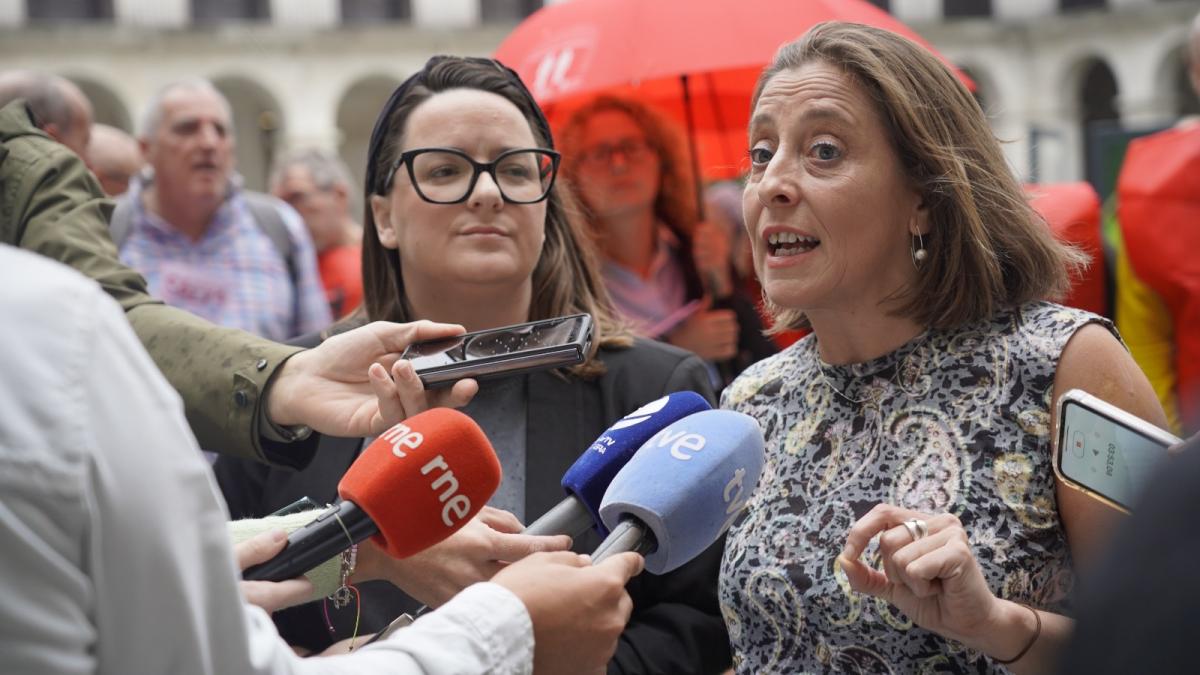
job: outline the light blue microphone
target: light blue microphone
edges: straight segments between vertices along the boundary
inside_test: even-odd
[[[523,530],[526,534],[546,535],[567,534],[574,538],[586,532],[589,527],[595,526],[603,536],[609,533],[602,525],[599,515],[600,503],[615,475],[650,437],[671,423],[694,413],[711,408],[707,400],[695,392],[681,390],[647,403],[616,422],[598,437],[564,474],[561,484],[568,497]]]
[[[609,556],[626,550],[644,553],[647,571],[657,574],[670,572],[696,557],[720,537],[744,507],[758,483],[764,462],[764,438],[756,420],[744,414],[725,410],[700,411],[671,424],[648,440],[612,481],[599,509],[602,520],[613,531],[592,554],[594,565]]]

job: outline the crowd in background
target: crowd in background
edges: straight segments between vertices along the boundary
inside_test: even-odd
[[[436,57],[398,89],[379,116],[366,167],[349,168],[325,150],[297,148],[282,154],[271,172],[268,194],[244,189],[233,161],[236,135],[228,100],[205,79],[165,85],[145,108],[135,137],[92,121],[88,98],[61,76],[23,71],[0,73],[5,140],[49,137],[87,164],[77,175],[66,153],[24,195],[50,194],[36,212],[101,224],[83,233],[13,220],[10,243],[55,256],[97,278],[124,307],[153,364],[107,304],[93,318],[55,317],[65,333],[90,321],[120,335],[97,341],[117,386],[139,391],[143,371],[163,370],[137,404],[178,408],[168,382],[182,393],[189,420],[176,413],[153,430],[166,442],[213,451],[223,504],[209,490],[209,466],[180,463],[201,512],[262,519],[301,497],[334,500],[338,480],[389,416],[442,402],[463,407],[495,443],[506,475],[482,528],[456,568],[443,557],[401,565],[366,557],[361,614],[335,614],[311,602],[273,616],[281,635],[304,652],[333,651],[350,631],[374,632],[421,603],[449,607],[403,650],[421,668],[508,668],[529,634],[559,652],[529,656],[548,670],[570,669],[570,639],[546,633],[554,622],[598,637],[581,652],[618,672],[774,672],[817,669],[875,671],[900,662],[981,671],[1049,669],[1071,639],[1071,593],[1082,567],[1120,576],[1105,554],[1119,520],[1092,500],[1060,489],[1050,468],[1048,410],[1067,389],[1084,388],[1182,436],[1200,431],[1200,279],[1190,243],[1199,243],[1200,126],[1191,121],[1131,145],[1110,212],[1115,292],[1108,317],[1056,304],[1088,271],[1088,262],[1070,242],[1057,241],[1011,173],[978,105],[951,71],[925,50],[882,30],[826,23],[780,51],[756,88],[745,177],[704,186],[693,174],[681,130],[646,103],[605,95],[582,107],[555,133],[516,74],[490,61]],[[589,439],[644,402],[684,389],[756,418],[768,443],[767,477],[741,519],[710,550],[670,575],[641,575],[634,555],[584,576],[577,559],[499,567],[494,547],[556,503],[559,477]],[[487,328],[575,313],[592,314],[596,337],[584,365],[426,395],[399,360],[379,364],[381,321]],[[316,359],[338,362],[370,341],[346,378],[328,364],[314,381],[375,414],[329,419],[266,391]],[[492,607],[505,648],[488,657],[423,655],[421,650],[454,652],[456,627]],[[554,593],[586,586],[604,609],[605,628],[548,611]],[[273,640],[269,619],[215,603],[227,639]],[[235,577],[192,560],[179,565],[232,597]],[[210,529],[195,532],[205,559],[232,558]],[[189,606],[206,607],[198,580],[154,578],[179,587]],[[205,362],[235,386],[182,384]],[[189,316],[265,338],[214,337]],[[1191,75],[1200,91],[1200,20],[1192,29]],[[151,296],[182,312],[149,324]],[[352,175],[365,175],[364,213],[355,215]],[[64,296],[89,304],[100,296],[59,281]],[[18,256],[7,263],[33,276],[53,274]],[[515,557],[569,543],[529,540]],[[522,602],[532,624],[505,637],[503,622],[520,624]],[[447,186],[436,169],[471,178]],[[115,463],[114,476],[133,477],[137,467]],[[68,409],[65,398],[45,401],[45,410]],[[137,593],[114,576],[112,593]],[[1077,653],[1064,664],[1095,664]],[[596,540],[569,542],[586,553]],[[122,662],[138,671],[140,652]]]
[[[241,189],[233,158],[234,134],[229,102],[203,79],[165,86],[144,111],[136,138],[117,128],[92,122],[91,102],[70,80],[49,74],[12,70],[0,75],[0,99],[27,98],[49,133],[84,159],[104,190],[120,204],[114,228],[122,259],[147,277],[153,294],[209,320],[280,340],[318,331],[353,313],[361,303],[361,223],[352,210],[354,183],[350,170],[333,152],[300,147],[279,156],[269,176],[270,195],[287,205],[263,202],[261,195]],[[741,182],[719,181],[703,187],[704,218],[697,212],[696,189],[681,132],[664,115],[637,101],[603,97],[575,113],[560,131],[565,148],[564,174],[589,222],[589,232],[604,256],[605,285],[634,331],[687,349],[709,360],[715,384],[724,385],[744,367],[795,341],[805,332],[779,328],[770,332],[774,348],[761,335],[769,323],[741,220]],[[1094,261],[1095,272],[1082,272],[1080,284],[1106,284],[1112,296],[1102,305],[1154,385],[1174,433],[1196,432],[1196,377],[1192,374],[1188,330],[1192,294],[1185,287],[1191,274],[1188,261],[1156,262],[1186,248],[1172,244],[1184,230],[1168,219],[1189,217],[1184,204],[1162,217],[1161,202],[1186,193],[1187,159],[1163,172],[1146,171],[1151,142],[1171,146],[1176,136],[1189,141],[1187,118],[1173,132],[1135,142],[1113,199],[1106,206],[1106,261]],[[173,128],[175,118],[188,117],[187,131]],[[1192,64],[1200,59],[1194,39],[1188,46]],[[317,307],[316,296],[323,295],[329,310]],[[1188,70],[1195,84],[1197,68]]]

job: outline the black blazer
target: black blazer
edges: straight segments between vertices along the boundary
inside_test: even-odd
[[[602,349],[599,355],[608,372],[591,382],[544,372],[528,373],[526,515],[531,522],[562,499],[561,477],[577,458],[611,423],[643,404],[673,391],[692,390],[715,402],[704,364],[694,355],[666,344],[638,339],[632,349]],[[723,538],[692,562],[662,577],[645,573],[630,581],[628,589],[634,603],[634,611],[609,667],[609,673],[719,673],[730,666],[729,642],[717,600],[717,582],[723,546]],[[298,472],[223,456],[214,468],[233,518],[261,517],[306,496],[325,504],[336,497],[336,483],[357,456],[361,439],[326,438],[310,465]],[[362,615],[359,634],[377,631],[402,612],[415,610],[417,603],[388,582],[371,582],[361,585]],[[325,625],[320,602],[276,612],[274,620],[289,643],[319,650],[333,642]],[[351,608],[337,611],[329,609],[339,639],[351,635],[355,614]],[[601,540],[593,530],[575,541],[575,551],[591,552]]]

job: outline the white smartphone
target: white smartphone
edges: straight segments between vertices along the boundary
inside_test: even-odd
[[[1182,440],[1152,424],[1081,390],[1073,389],[1062,395],[1057,403],[1058,435],[1053,465],[1056,475],[1066,484],[1127,513],[1152,472],[1168,455],[1167,449]]]

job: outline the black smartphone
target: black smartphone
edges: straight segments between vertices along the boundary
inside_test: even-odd
[[[1144,486],[1149,475],[1168,455],[1167,449],[1181,440],[1148,422],[1080,390],[1074,389],[1062,395],[1058,403],[1058,436],[1053,465],[1055,473],[1065,484],[1126,513]]]
[[[288,505],[268,515],[271,516],[285,516],[307,511],[315,511],[324,507],[305,495],[304,496]]]
[[[458,336],[413,343],[403,353],[402,358],[409,360],[426,388],[446,386],[466,377],[482,380],[507,376],[528,371],[576,365],[585,360],[592,338],[592,317],[588,314],[574,315],[462,334]]]

